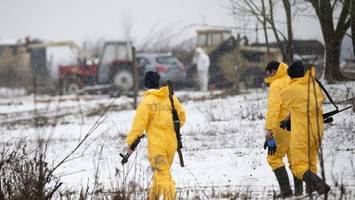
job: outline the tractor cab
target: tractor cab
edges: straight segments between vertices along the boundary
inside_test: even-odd
[[[111,41],[105,43],[98,65],[97,80],[98,84],[108,84],[112,83],[124,90],[128,90],[133,88],[133,84],[134,80],[133,81],[132,50],[132,46],[130,42],[118,41]]]
[[[104,44],[104,46],[98,62],[89,61],[87,62],[81,62],[75,66],[61,66],[59,70],[59,75],[63,93],[74,93],[87,91],[92,92],[97,90],[101,93],[112,89],[121,91],[123,93],[127,93],[133,90],[134,84],[133,52],[133,48],[131,42],[121,41],[109,41]]]
[[[206,53],[209,53],[225,41],[229,39],[232,35],[230,30],[218,29],[205,29],[201,30],[197,30],[197,47],[200,47],[204,49]]]

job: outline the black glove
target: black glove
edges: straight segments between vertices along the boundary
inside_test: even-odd
[[[123,166],[126,162],[127,163],[131,153],[132,153],[132,149],[131,152],[129,149],[131,149],[130,147],[126,146],[122,149],[122,152],[125,152],[123,153],[119,153],[119,156],[122,158],[121,163]]]
[[[275,154],[277,147],[276,142],[273,137],[269,137],[271,138],[266,139],[264,145],[264,149],[268,148],[268,154],[271,155]]]
[[[123,153],[119,153],[120,157],[122,158],[121,163],[123,165],[128,162],[128,159],[130,155],[128,153],[124,154]]]
[[[284,120],[280,122],[280,128],[287,130],[287,131],[291,131],[291,122],[290,118],[288,118],[284,119]]]

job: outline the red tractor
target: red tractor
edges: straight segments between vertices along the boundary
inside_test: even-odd
[[[91,62],[84,59],[76,65],[66,66],[59,66],[59,80],[63,93],[68,94],[72,93],[93,92],[97,91],[104,92],[109,92],[113,91],[121,93],[128,93],[134,89],[134,65],[132,53],[133,51],[131,43],[122,41],[111,41],[105,43],[100,57],[98,63]]]

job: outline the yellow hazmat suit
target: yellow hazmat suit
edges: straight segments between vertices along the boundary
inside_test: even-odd
[[[153,181],[149,190],[148,199],[152,200],[158,199],[163,196],[165,200],[170,200],[175,199],[176,194],[175,183],[170,173],[170,168],[173,162],[175,153],[177,149],[177,142],[172,117],[171,109],[171,104],[168,97],[169,93],[168,87],[166,86],[158,90],[152,89],[146,91],[137,109],[133,124],[130,132],[127,137],[127,144],[130,145],[134,142],[134,140],[140,136],[145,132],[148,139],[148,156],[153,172]],[[180,121],[182,126],[186,120],[186,117],[184,109],[177,98],[174,95],[174,104],[178,113]]]
[[[317,154],[323,134],[323,120],[322,116],[323,112],[322,104],[325,98],[319,86],[315,81],[313,83],[312,79],[315,75],[315,68],[310,68],[312,69],[307,71],[304,77],[292,79],[290,82],[289,87],[284,90],[281,94],[282,99],[286,105],[289,105],[291,116],[291,136],[290,149],[292,157],[292,172],[297,178],[302,179],[305,172],[309,170],[316,174],[317,172],[317,160],[318,162]]]
[[[283,103],[280,95],[282,90],[288,86],[290,79],[287,74],[287,65],[281,62],[275,75],[265,79],[265,83],[269,84],[268,103],[268,107],[267,111],[266,118],[265,128],[273,132],[273,136],[276,142],[277,148],[275,154],[267,156],[267,160],[273,171],[274,170],[280,167],[284,166],[282,159],[287,154],[289,164],[291,169],[291,158],[289,149],[290,141],[290,132],[280,128],[279,126],[280,122],[286,118],[289,114],[289,110],[287,106]]]

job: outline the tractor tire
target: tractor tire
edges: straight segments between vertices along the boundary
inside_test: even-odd
[[[132,72],[128,70],[123,69],[116,72],[113,77],[112,80],[115,86],[116,86],[122,90],[124,91],[128,91],[133,89],[134,85],[134,77]]]
[[[63,81],[62,93],[65,94],[74,94],[78,93],[81,88],[79,83],[78,82],[78,81],[71,79],[67,79]]]

